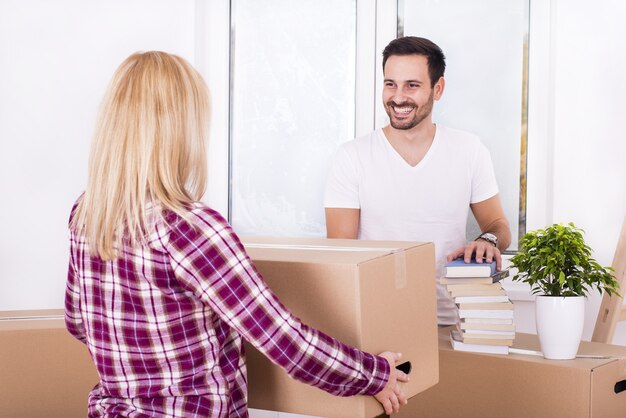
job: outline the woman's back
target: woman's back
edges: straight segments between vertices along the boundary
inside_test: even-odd
[[[232,228],[220,214],[197,202],[204,192],[207,171],[204,145],[208,123],[208,92],[200,75],[183,59],[160,51],[133,54],[117,69],[104,99],[92,147],[87,188],[74,207],[70,219],[70,260],[66,293],[66,321],[68,330],[78,339],[87,344],[102,381],[89,395],[89,416],[178,417],[247,417],[246,374],[242,337],[296,379],[338,396],[375,395],[390,413],[404,397],[390,366],[400,355],[388,352],[378,357],[346,345],[303,324],[282,305],[257,272]]]
[[[108,261],[89,256],[89,248],[83,237],[71,232],[70,241],[71,252],[66,299],[66,318],[68,329],[76,338],[86,340],[101,377],[101,385],[90,394],[90,416],[105,416],[113,411],[139,409],[148,416],[189,416],[189,411],[198,407],[198,416],[247,416],[246,395],[245,360],[242,350],[242,337],[286,370],[292,377],[339,396],[378,393],[387,381],[389,366],[386,360],[347,346],[303,324],[282,305],[257,272],[232,228],[217,212],[197,202],[184,219],[168,211],[142,247],[124,246],[117,259]],[[329,370],[320,375],[320,368]]]
[[[162,412],[176,417],[191,413],[189,402],[183,402],[183,397],[191,397],[199,416],[209,416],[208,411],[237,408],[245,410],[246,381],[242,374],[244,359],[241,353],[241,337],[195,295],[202,283],[188,283],[178,279],[174,270],[178,263],[169,251],[187,251],[169,240],[181,242],[180,231],[190,227],[170,211],[165,220],[179,225],[176,229],[160,221],[155,231],[149,238],[147,244],[139,248],[125,246],[119,259],[106,261],[90,256],[85,237],[72,233],[70,238],[71,256],[69,276],[77,291],[72,291],[68,283],[67,306],[68,329],[75,335],[86,335],[89,348],[101,378],[100,388],[93,393],[91,405],[108,398],[119,408],[123,398],[134,398],[134,408],[146,400],[150,405],[146,411],[150,416],[165,407]],[[216,213],[206,209],[195,215],[216,229],[226,228],[228,224]],[[226,262],[215,255],[211,264]],[[154,405],[152,398],[161,398],[159,405]],[[166,398],[171,398],[169,407]]]

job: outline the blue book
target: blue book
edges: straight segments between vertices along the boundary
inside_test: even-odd
[[[490,277],[496,273],[496,264],[495,260],[491,263],[484,262],[480,263],[476,262],[473,258],[470,263],[465,263],[464,259],[458,258],[446,264],[445,269],[445,277],[454,278],[473,277],[471,278]]]

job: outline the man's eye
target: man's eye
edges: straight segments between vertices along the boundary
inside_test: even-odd
[[[410,82],[409,87],[414,88],[418,88],[419,86],[419,84],[415,83],[411,83]]]

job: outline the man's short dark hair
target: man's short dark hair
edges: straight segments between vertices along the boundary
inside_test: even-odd
[[[383,71],[387,60],[390,56],[421,55],[426,57],[428,62],[429,76],[431,80],[431,87],[433,87],[439,79],[444,76],[445,68],[445,57],[441,48],[431,41],[425,38],[411,36],[407,36],[395,39],[388,44],[383,51]]]

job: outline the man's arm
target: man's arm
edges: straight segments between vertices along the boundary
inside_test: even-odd
[[[477,221],[482,233],[488,232],[495,235],[498,239],[498,243],[497,248],[487,241],[482,239],[470,242],[448,255],[448,262],[463,255],[466,262],[469,262],[474,254],[477,261],[482,262],[483,256],[488,263],[496,259],[497,270],[501,270],[501,251],[504,251],[510,245],[511,239],[509,224],[504,214],[498,193],[494,196],[478,203],[471,204],[470,207]]]
[[[325,208],[326,222],[327,238],[357,239],[359,230],[360,213],[360,209],[344,208]]]
[[[469,205],[477,221],[482,233],[488,232],[498,236],[498,249],[502,251],[506,250],[509,246],[511,242],[511,234],[509,224],[506,218],[500,200],[498,193],[494,196],[481,202]]]

